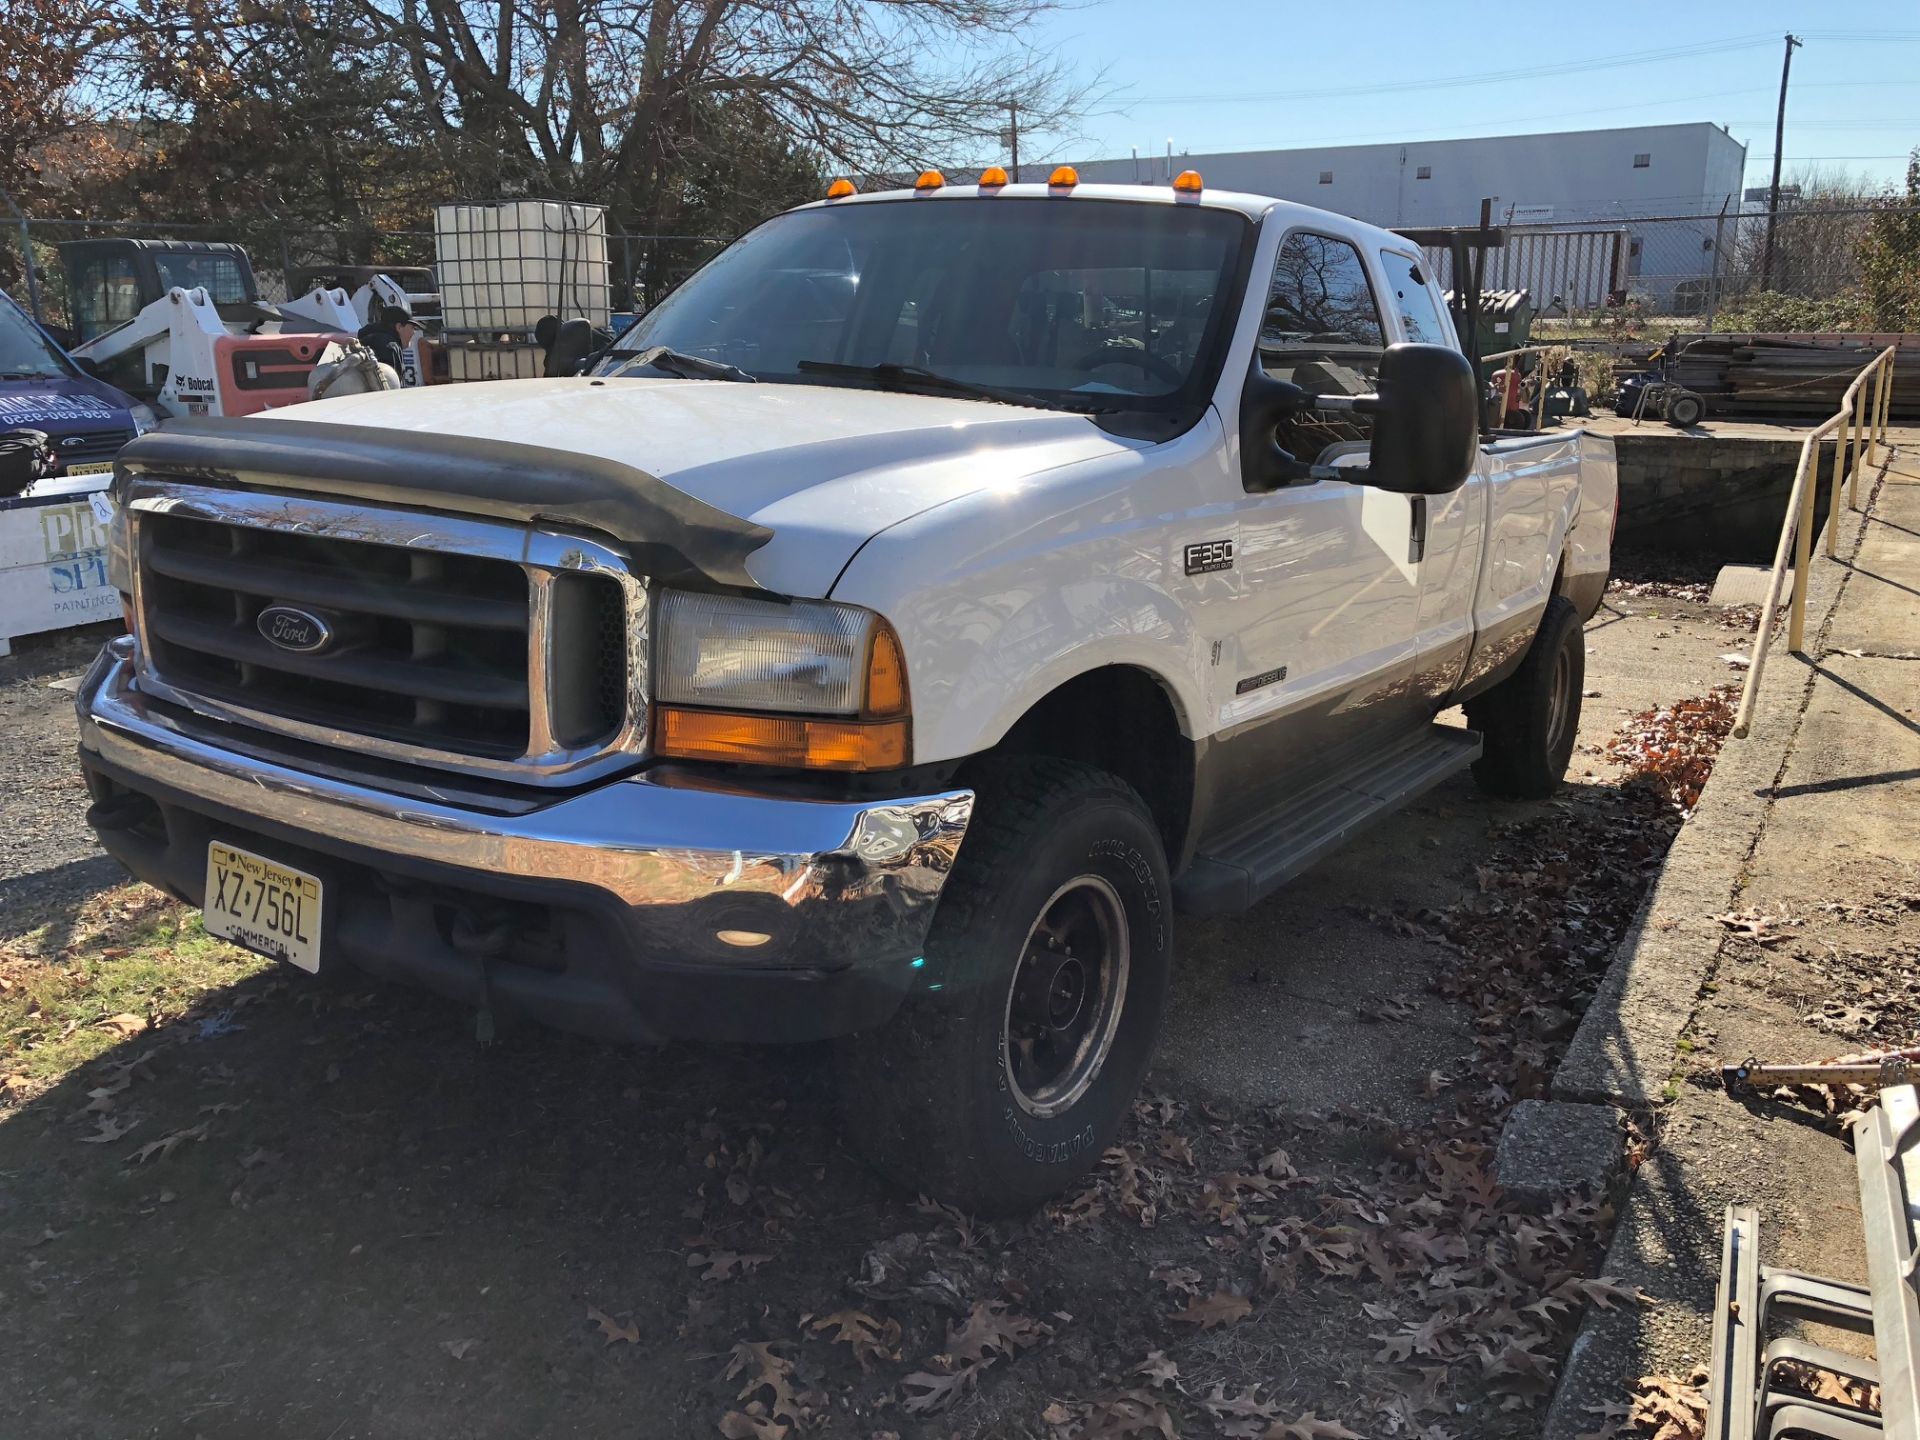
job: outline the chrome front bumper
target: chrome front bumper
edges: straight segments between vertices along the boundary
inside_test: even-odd
[[[327,943],[362,966],[469,1000],[513,1002],[561,1028],[638,1037],[805,1038],[860,1027],[903,996],[972,810],[968,790],[864,802],[797,799],[646,773],[614,780],[517,813],[500,813],[415,798],[226,749],[197,732],[193,719],[140,693],[128,639],[103,650],[77,692],[81,750],[103,843],[140,876],[198,904],[208,835],[237,837],[344,880],[340,905],[362,908],[322,923]],[[424,931],[412,935],[425,960],[408,953],[408,927],[364,912],[375,898],[396,916],[410,886],[418,893],[508,904],[558,907],[592,920],[598,938],[573,942],[561,973],[488,964],[484,955],[446,956]],[[710,1012],[748,995],[788,1008],[800,991],[824,999],[823,988],[849,992],[797,1027]]]

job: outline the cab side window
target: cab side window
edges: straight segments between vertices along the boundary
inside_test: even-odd
[[[1438,309],[1421,263],[1410,256],[1384,250],[1379,256],[1385,277],[1389,303],[1396,307],[1406,342],[1445,345],[1452,342]]]
[[[1316,394],[1364,394],[1373,391],[1386,336],[1380,309],[1359,251],[1348,241],[1308,231],[1296,231],[1285,237],[1275,261],[1260,337],[1261,364],[1268,374]],[[1362,416],[1307,411],[1281,428],[1281,443],[1301,460],[1311,462],[1330,444],[1367,438],[1370,423]]]

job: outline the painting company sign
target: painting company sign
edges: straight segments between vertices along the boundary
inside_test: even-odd
[[[124,424],[123,416],[110,405],[95,396],[79,394],[25,393],[21,394],[0,394],[0,429],[53,425],[60,426],[93,422]]]
[[[66,495],[36,499],[0,501],[0,654],[6,654],[12,637],[114,619],[120,614],[119,596],[108,581],[106,516],[111,514],[102,495]],[[100,476],[102,489],[111,478]]]

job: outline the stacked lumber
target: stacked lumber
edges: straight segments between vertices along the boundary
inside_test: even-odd
[[[1852,378],[1888,344],[1900,345],[1895,364],[1891,418],[1920,418],[1920,336],[1803,337],[1716,333],[1674,336],[1668,347],[1669,379],[1708,398],[1710,414],[1820,420],[1836,411]]]

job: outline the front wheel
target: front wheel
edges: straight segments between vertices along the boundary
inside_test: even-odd
[[[1699,423],[1704,413],[1704,402],[1699,396],[1691,392],[1681,391],[1671,395],[1666,404],[1665,417],[1669,423],[1678,428],[1689,428]]]
[[[1161,1027],[1171,963],[1171,890],[1160,836],[1138,795],[1121,780],[1087,765],[1044,758],[1009,757],[980,766],[977,808],[928,935],[922,982],[890,1025],[840,1046],[839,1077],[844,1132],[851,1147],[895,1182],[983,1214],[1028,1209],[1062,1190],[1090,1168],[1116,1135],[1148,1065]]]
[[[1582,620],[1571,600],[1557,594],[1550,599],[1522,665],[1500,684],[1465,703],[1468,726],[1483,733],[1483,754],[1473,765],[1474,779],[1485,792],[1507,799],[1539,799],[1551,794],[1564,777],[1572,755],[1581,712],[1585,650]]]

